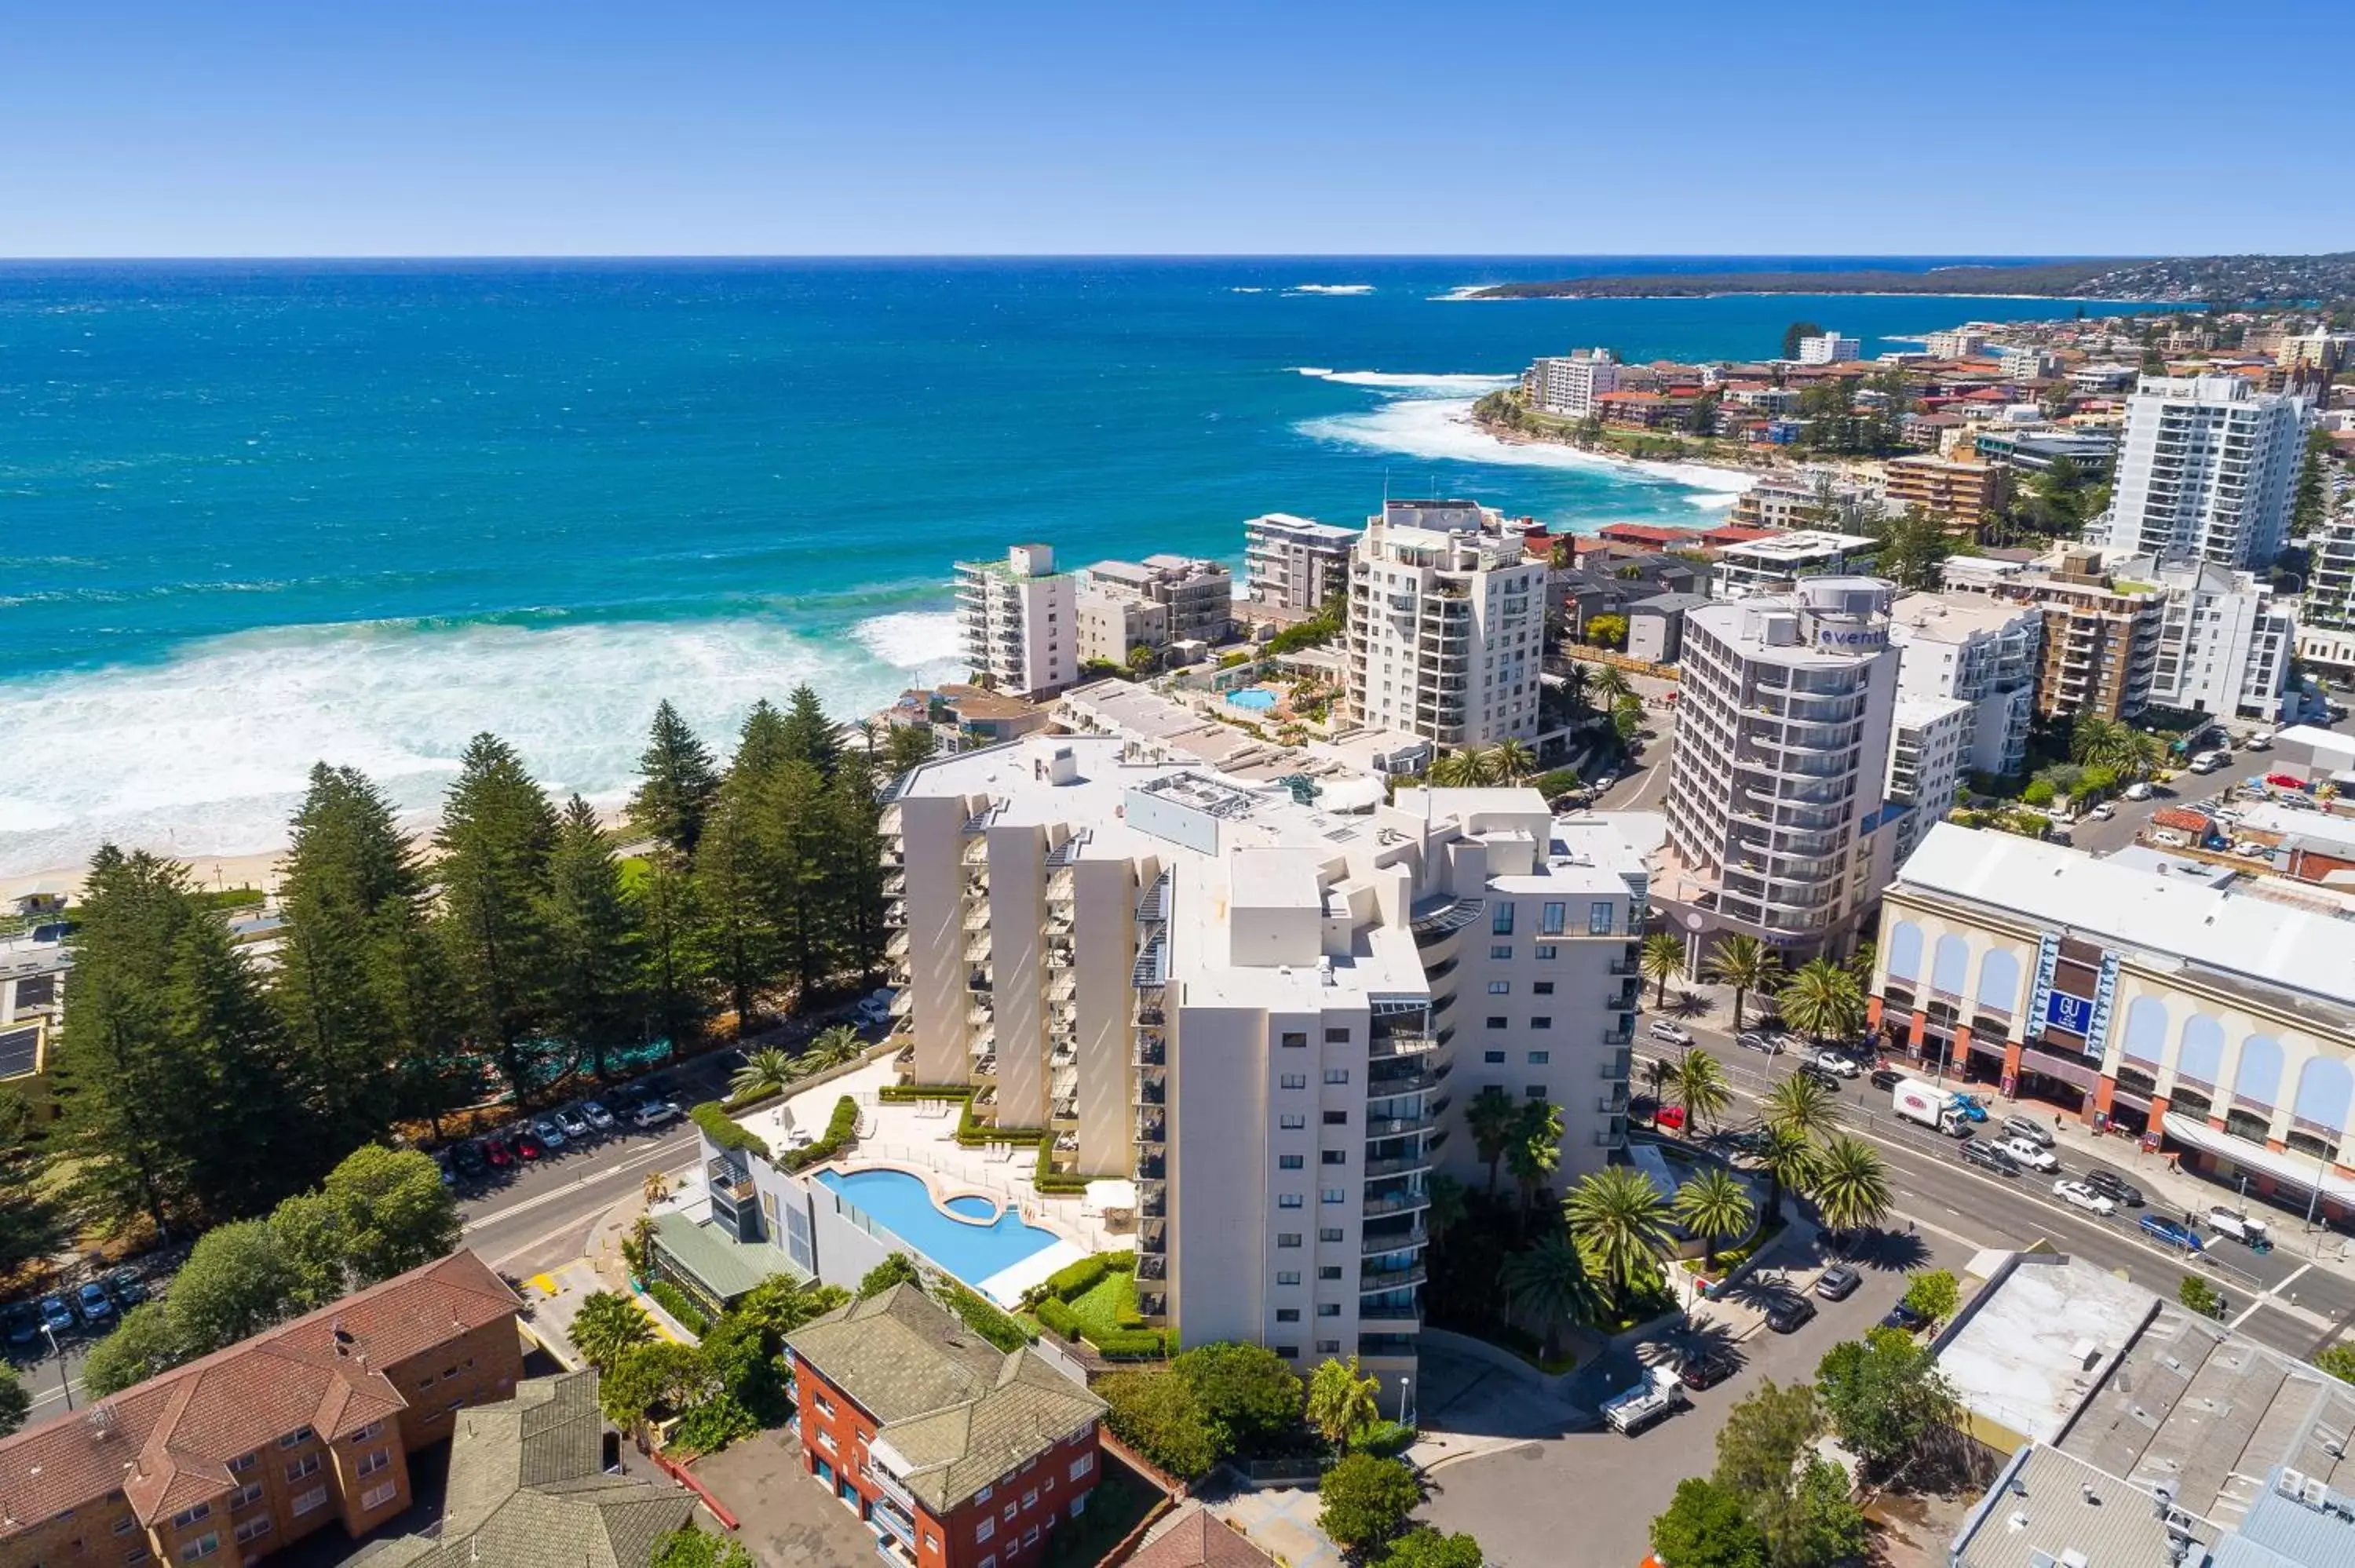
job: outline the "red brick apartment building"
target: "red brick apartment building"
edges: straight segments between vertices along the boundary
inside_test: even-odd
[[[829,1314],[788,1336],[805,1468],[873,1530],[882,1555],[915,1568],[1019,1568],[1040,1561],[1059,1522],[1082,1514],[1099,1473],[1098,1426],[1105,1404],[1029,1350],[1000,1352],[913,1287],[899,1286]]]
[[[336,1521],[356,1537],[401,1511],[411,1501],[407,1456],[451,1435],[459,1408],[509,1399],[523,1371],[514,1295],[475,1255],[463,1251],[0,1442],[0,1568],[134,1568],[141,1563],[252,1563]]]

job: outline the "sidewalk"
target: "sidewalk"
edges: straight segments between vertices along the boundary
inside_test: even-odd
[[[1831,1261],[1819,1245],[1818,1228],[1786,1197],[1789,1224],[1759,1256],[1757,1264],[1721,1297],[1714,1299],[1694,1296],[1686,1310],[1689,1329],[1706,1333],[1712,1326],[1721,1326],[1727,1341],[1739,1343],[1763,1330],[1768,1304],[1785,1294],[1807,1294]]]

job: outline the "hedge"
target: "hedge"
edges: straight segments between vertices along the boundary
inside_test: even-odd
[[[710,1330],[709,1319],[678,1287],[667,1280],[655,1279],[646,1286],[646,1292],[675,1319],[699,1339]]]
[[[943,1301],[967,1326],[999,1351],[1009,1351],[1021,1349],[1034,1338],[1024,1324],[1001,1310],[979,1294],[954,1281],[948,1281],[943,1295]]]
[[[749,1091],[741,1095],[730,1094],[719,1103],[723,1110],[730,1115],[756,1107],[770,1101],[783,1097],[785,1092],[783,1088],[764,1087]]]
[[[1107,1360],[1156,1359],[1166,1354],[1166,1339],[1161,1330],[1125,1330],[1089,1339],[1087,1342]]]
[[[1081,1334],[1081,1325],[1072,1308],[1060,1298],[1050,1297],[1040,1302],[1035,1312],[1043,1326],[1068,1340],[1077,1340]]]
[[[1000,1128],[980,1122],[975,1108],[969,1101],[960,1118],[954,1136],[957,1142],[964,1147],[981,1147],[995,1143],[1015,1146],[1045,1146],[1051,1141],[1049,1133],[1042,1129]]]
[[[1396,1458],[1414,1443],[1418,1436],[1417,1428],[1412,1425],[1395,1421],[1382,1421],[1366,1429],[1351,1440],[1349,1446],[1353,1451],[1371,1454],[1383,1458]]]
[[[1112,1269],[1108,1255],[1097,1254],[1083,1258],[1052,1274],[1042,1283],[1041,1287],[1046,1294],[1067,1300],[1081,1296],[1102,1281]]]
[[[720,1150],[751,1151],[764,1159],[771,1158],[771,1149],[765,1140],[730,1119],[719,1101],[703,1101],[693,1106],[688,1113],[689,1118],[707,1139]]]
[[[1051,1167],[1053,1149],[1051,1139],[1039,1142],[1033,1183],[1037,1191],[1050,1194],[1068,1194],[1084,1192],[1091,1178],[1075,1173],[1062,1173],[1054,1171]]]
[[[890,1085],[879,1089],[879,1099],[886,1103],[900,1103],[939,1100],[970,1100],[975,1091],[971,1086],[942,1085]]]
[[[825,1135],[805,1147],[788,1150],[782,1160],[785,1170],[795,1171],[834,1157],[855,1139],[858,1117],[858,1104],[852,1097],[847,1095],[839,1097]]]

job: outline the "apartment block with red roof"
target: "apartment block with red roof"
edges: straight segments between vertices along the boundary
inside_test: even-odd
[[[458,1409],[511,1398],[523,1369],[515,1295],[473,1252],[460,1252],[0,1442],[0,1568],[255,1562],[334,1522],[356,1537],[399,1513],[410,1502],[408,1456],[452,1435]]]

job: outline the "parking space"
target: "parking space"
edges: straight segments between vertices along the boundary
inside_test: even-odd
[[[782,1430],[766,1432],[694,1463],[693,1471],[741,1520],[740,1538],[763,1568],[831,1568],[871,1561],[877,1552],[873,1535],[848,1509],[803,1469],[801,1447],[794,1434]]]

